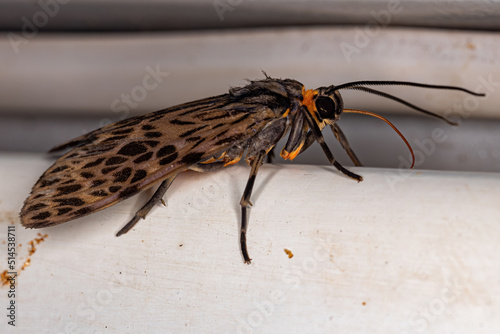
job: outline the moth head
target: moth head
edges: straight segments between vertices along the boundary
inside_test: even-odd
[[[332,124],[339,120],[341,114],[344,108],[343,100],[339,92],[332,86],[328,87],[323,87],[313,90],[305,91],[304,104],[317,122],[321,130],[326,125]]]

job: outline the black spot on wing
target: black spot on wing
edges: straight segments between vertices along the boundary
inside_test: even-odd
[[[123,187],[121,186],[110,186],[109,189],[110,192],[113,193],[117,192],[118,191]]]
[[[73,210],[74,209],[70,208],[66,207],[68,208],[60,208],[56,210],[58,210],[57,215],[58,216],[62,215],[69,212]]]
[[[243,139],[244,134],[240,133],[238,133],[226,138],[224,138],[216,142],[215,145],[216,146],[228,143],[235,143],[235,144],[242,139]]]
[[[195,142],[201,139],[203,137],[198,136],[194,136],[192,137],[186,138],[186,141],[189,142]]]
[[[175,151],[174,153],[164,158],[160,159],[159,164],[161,165],[165,165],[170,163],[177,159],[178,155]]]
[[[115,165],[123,163],[127,161],[128,159],[123,157],[119,157],[115,156],[117,157],[112,157],[108,159],[107,160],[105,164],[107,166]]]
[[[56,168],[51,171],[50,170],[50,174],[57,173],[67,169],[68,168],[70,167],[66,165],[62,166],[60,166]]]
[[[236,124],[241,122],[247,118],[252,114],[249,113],[245,113],[243,116],[238,119],[233,121],[230,123],[231,125]]]
[[[94,174],[89,172],[83,172],[79,174],[84,178],[89,179],[94,177]]]
[[[41,181],[40,186],[41,187],[47,187],[55,184],[61,181],[59,178],[54,178],[56,179],[49,180],[45,180]]]
[[[82,167],[83,169],[87,168],[94,167],[102,163],[105,159],[106,158],[99,158],[94,161],[89,163],[88,163]]]
[[[33,205],[27,208],[26,211],[27,212],[29,212],[42,209],[48,206],[48,205],[42,203],[38,203],[38,204]]]
[[[152,157],[153,153],[154,152],[149,152],[140,156],[134,160],[132,161],[136,164],[141,163],[147,161]]]
[[[58,187],[57,190],[59,192],[56,196],[66,195],[77,191],[81,189],[83,187],[79,184],[75,184],[75,185],[66,186]]]
[[[159,143],[159,141],[150,140],[144,141],[142,142],[151,147],[156,147]]]
[[[160,165],[165,165],[174,161],[178,156],[177,151],[175,146],[171,145],[166,145],[158,150],[157,152],[157,156],[158,158],[162,158],[159,162]]]
[[[136,171],[133,178],[132,177],[131,183],[133,183],[139,181],[143,179],[147,176],[147,172],[146,171],[141,169]]]
[[[119,168],[121,166],[114,166],[110,167],[106,167],[101,170],[102,174],[104,174],[104,175]]]
[[[47,211],[43,212],[42,212],[37,215],[32,217],[32,219],[37,220],[41,220],[49,218],[51,215],[51,213]]]
[[[179,137],[184,138],[193,134],[207,127],[209,125],[203,125],[185,132],[179,135]]]
[[[112,135],[121,135],[128,134],[134,131],[134,129],[132,128],[128,128],[130,129],[126,129],[114,131],[113,130]]]
[[[108,196],[108,193],[106,191],[102,190],[96,190],[98,191],[94,191],[90,193],[92,196],[99,197],[103,197]]]
[[[172,120],[169,122],[174,125],[192,125],[197,123],[190,121],[184,121],[176,119]]]
[[[136,142],[131,142],[122,147],[117,153],[122,155],[129,156],[135,156],[146,152],[147,151],[147,147],[140,143]]]
[[[216,116],[208,117],[201,118],[204,120],[202,121],[210,121],[220,119],[226,118],[230,116],[230,114],[223,113]]]
[[[186,155],[182,158],[181,163],[189,165],[191,165],[200,161],[201,161],[202,158],[204,154],[203,152],[193,152]]]
[[[76,216],[80,216],[88,214],[92,212],[92,209],[88,207],[84,208],[83,208],[73,212],[72,215]]]
[[[128,138],[130,136],[124,135],[120,136],[113,136],[108,138],[103,141],[103,143],[107,143],[115,141],[118,141],[122,139]],[[113,148],[110,146],[109,145],[105,151],[110,150],[108,149]],[[102,149],[101,152],[104,152]]]
[[[99,186],[105,183],[107,181],[103,180],[93,180],[91,186],[91,188]]]
[[[75,197],[73,198],[57,199],[53,199],[53,202],[58,203],[59,203],[59,206],[81,206],[85,204],[85,203],[82,199]]]
[[[191,149],[194,149],[195,148],[205,141],[205,140],[206,139],[202,138],[200,139],[195,143],[194,144]]]
[[[147,132],[143,135],[147,138],[158,138],[162,136],[163,134],[160,132],[154,131],[150,131],[152,132]]]
[[[119,195],[120,198],[126,198],[131,196],[137,193],[138,191],[138,187],[136,186],[131,186],[129,187],[124,189]]]
[[[164,118],[165,115],[163,113],[162,115],[158,115],[150,118],[148,121],[151,122],[155,122],[163,118]]]
[[[157,153],[157,157],[160,158],[165,156],[170,155],[176,152],[177,151],[175,146],[171,145],[167,145],[160,148]]]
[[[127,167],[118,172],[112,175],[116,178],[112,181],[115,183],[122,183],[128,180],[129,177],[131,176],[132,170],[131,168]]]

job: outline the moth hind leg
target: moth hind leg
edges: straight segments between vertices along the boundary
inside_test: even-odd
[[[362,166],[362,164],[359,159],[351,148],[346,136],[340,128],[337,123],[332,123],[331,128],[333,132],[335,137],[339,142],[346,152],[355,166]]]
[[[241,221],[240,240],[240,244],[243,257],[245,263],[250,264],[251,260],[248,253],[246,241],[246,234],[248,223],[248,216],[247,209],[249,204],[251,205],[250,199],[253,188],[258,170],[263,163],[264,158],[266,155],[266,151],[261,151],[255,156],[251,158],[247,158],[247,160],[251,160],[251,171],[243,194],[240,202],[242,219]]]
[[[145,219],[146,216],[155,205],[160,202],[164,203],[162,198],[172,183],[176,176],[173,176],[163,181],[152,197],[146,203],[142,208],[137,211],[132,219],[118,231],[116,235],[117,237],[121,235],[126,233],[135,226],[140,218]]]
[[[248,223],[248,216],[247,211],[249,203],[251,206],[250,198],[258,170],[263,163],[266,156],[283,136],[286,132],[287,126],[285,117],[273,121],[269,124],[255,136],[250,139],[247,146],[246,161],[251,167],[251,171],[242,197],[240,202],[241,210],[241,219],[240,242],[241,250],[245,263],[250,264],[251,260],[248,254],[246,240],[246,234]]]

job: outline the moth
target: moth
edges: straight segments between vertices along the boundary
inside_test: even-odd
[[[318,142],[330,163],[349,178],[360,181],[363,177],[346,169],[336,160],[324,140],[322,130],[328,126],[356,166],[362,165],[350,146],[338,123],[342,112],[363,113],[382,118],[397,131],[411,150],[407,141],[387,119],[366,111],[345,108],[340,91],[350,89],[372,94],[395,101],[425,114],[453,123],[441,116],[412,104],[395,96],[369,87],[374,86],[407,86],[431,89],[443,89],[459,91],[476,96],[485,96],[461,87],[434,85],[400,81],[357,81],[306,90],[303,84],[295,80],[271,78],[265,74],[265,79],[251,81],[245,86],[230,89],[228,93],[175,106],[148,114],[127,119],[108,125],[53,148],[50,152],[69,150],[47,169],[34,186],[20,213],[21,224],[28,228],[41,228],[62,223],[94,213],[124,200],[159,183],[156,192],[122,229],[116,235],[125,234],[159,202],[178,174],[186,170],[209,172],[235,164],[243,158],[251,169],[240,203],[241,209],[240,245],[244,263],[251,263],[246,244],[247,221],[247,210],[255,180],[260,167],[280,139],[289,136],[279,155],[284,159],[292,160],[311,146],[314,142]]]

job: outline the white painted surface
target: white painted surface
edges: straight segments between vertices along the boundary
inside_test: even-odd
[[[19,275],[17,331],[25,333],[52,332],[88,332],[129,333],[133,332],[194,333],[497,333],[500,326],[500,260],[500,223],[500,180],[497,174],[475,173],[456,173],[360,168],[352,169],[366,178],[359,184],[342,176],[331,167],[274,165],[264,166],[257,180],[250,217],[249,248],[253,263],[249,266],[243,264],[238,244],[239,211],[238,203],[249,172],[249,168],[235,167],[211,174],[185,173],[178,178],[165,197],[168,208],[158,207],[125,236],[118,238],[113,236],[147,198],[145,194],[83,219],[39,231],[23,229],[18,223],[17,214],[30,188],[51,162],[38,156],[0,155],[0,240],[4,240],[9,221],[15,221],[20,258],[27,255],[26,243],[40,232],[50,235],[32,257],[32,265]],[[2,315],[1,331],[13,332]],[[1,309],[7,304],[6,293],[0,293]],[[269,302],[275,294],[283,297],[275,303]],[[294,253],[290,260],[284,252],[285,247]]]

